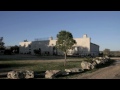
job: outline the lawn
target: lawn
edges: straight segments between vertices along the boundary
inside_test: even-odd
[[[6,73],[12,70],[33,70],[35,72],[45,72],[47,70],[65,70],[67,67],[67,69],[70,68],[76,68],[74,67],[79,68],[81,65],[80,64],[83,59],[76,57],[78,58],[74,57],[68,57],[67,60],[66,66],[64,66],[64,57],[62,56],[39,56],[23,55],[4,55],[2,56],[1,54],[0,59],[0,73],[4,73],[4,72]]]
[[[13,70],[33,70],[35,72],[45,72],[47,70],[63,70],[71,68],[81,68],[81,61],[85,60],[88,61],[92,60],[92,58],[88,58],[72,57],[67,57],[67,62],[65,67],[64,64],[64,57],[60,56],[39,56],[23,55],[11,55],[9,56],[0,56],[0,73],[2,73],[7,70],[7,72]],[[68,78],[72,76],[67,76],[63,78]],[[95,69],[91,71],[87,71],[90,72],[94,71],[97,69]],[[73,77],[76,75],[72,75]]]
[[[51,61],[47,62],[48,61],[44,62],[38,61],[34,60],[36,61],[32,60],[31,61],[27,60],[22,60],[16,61],[18,60],[13,60],[11,61],[0,61],[0,67],[1,69],[4,68],[21,69],[23,70],[26,69],[35,71],[39,71],[54,70],[64,70],[66,68],[73,68],[78,67],[79,69],[80,66],[80,62],[82,61],[68,61],[66,66],[63,65],[63,62],[55,62]]]

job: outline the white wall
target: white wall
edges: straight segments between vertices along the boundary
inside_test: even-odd
[[[30,50],[32,54],[34,54],[34,50],[37,49],[39,50],[39,47],[41,49],[41,53],[44,53],[45,51],[49,51],[49,52],[52,56],[53,52],[53,48],[56,44],[56,41],[58,40],[53,40],[52,36],[49,40],[39,41],[26,42],[22,42],[18,43],[20,44],[20,54],[22,52],[26,53],[24,52],[29,52]],[[89,38],[86,34],[81,38],[74,38],[74,41],[75,39],[77,43],[73,46],[76,47],[72,50],[69,50],[68,54],[70,55],[73,54],[78,54],[76,53],[81,54],[82,54],[86,55],[91,53],[95,53],[93,52],[97,53],[95,54],[99,53],[99,46],[92,43],[91,42],[91,38]],[[62,54],[63,56],[63,52],[59,50],[60,51],[57,51],[60,56]],[[30,45],[31,45],[31,48],[27,47]],[[25,45],[27,46],[24,46]]]
[[[74,38],[74,41],[75,39],[77,43],[73,46],[76,47],[72,50],[69,50],[68,53],[68,55],[76,54],[77,53],[82,54],[80,53],[85,54],[89,54],[90,52],[90,46],[91,38],[87,37],[86,33],[85,36],[84,34],[82,38]],[[49,46],[53,46],[56,45],[56,41],[58,40],[54,40],[50,39],[50,41]],[[59,53],[61,53],[60,51]]]
[[[19,45],[20,48],[19,53],[28,53],[30,51],[29,48],[30,50],[29,46],[31,43],[32,42],[20,42]]]
[[[86,36],[86,38],[83,34],[83,38],[75,38],[75,39],[77,43],[78,44],[73,45],[77,47],[78,47],[78,53],[83,54],[89,54],[90,52],[90,45],[91,39],[90,38]]]
[[[41,49],[41,54],[45,53],[45,51],[50,51],[50,49],[48,45],[49,44],[49,40],[44,40],[46,41],[33,41],[31,44],[31,53],[34,54],[34,50],[37,49],[37,50]]]
[[[91,55],[93,55],[98,56],[99,52],[99,46],[95,44],[91,43],[90,45],[90,49]]]

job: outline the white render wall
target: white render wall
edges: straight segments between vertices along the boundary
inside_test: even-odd
[[[19,45],[20,48],[19,53],[28,53],[30,51],[29,48],[30,50],[29,45],[31,45],[31,42],[20,42]]]
[[[78,54],[76,53],[81,54],[86,54],[86,55],[90,53],[90,46],[91,38],[87,37],[86,33],[85,36],[84,34],[82,38],[74,38],[74,41],[75,39],[77,43],[73,46],[76,47],[72,50],[69,50],[68,53],[68,55]],[[56,41],[58,40],[52,40],[52,37],[50,40],[49,46],[51,46],[56,45]],[[57,52],[61,54],[63,53],[59,52]]]
[[[45,53],[47,50],[47,52],[51,50],[50,49],[48,45],[49,44],[49,40],[44,40],[46,41],[33,41],[31,44],[31,54],[34,54],[34,50],[37,49],[37,50],[41,49],[41,54]]]
[[[18,43],[20,44],[20,54],[21,52],[24,53],[29,52],[30,50],[31,54],[35,55],[34,54],[34,50],[37,49],[37,50],[41,49],[41,53],[43,54],[47,51],[48,52],[52,55],[53,55],[53,48],[56,44],[56,41],[58,40],[53,40],[53,39],[51,36],[49,40],[39,41],[26,42],[22,42]],[[94,53],[97,55],[99,54],[99,46],[95,44],[91,43],[91,38],[89,38],[86,34],[81,38],[74,38],[74,41],[75,39],[77,43],[73,46],[76,47],[72,50],[69,50],[68,55],[79,54],[79,55],[82,54],[86,55]],[[64,53],[59,50],[57,50],[57,54],[60,55],[64,55],[62,54]],[[31,45],[31,47],[27,47],[30,45]],[[25,45],[27,46],[24,46]]]
[[[90,51],[91,55],[93,55],[98,56],[99,52],[99,46],[95,44],[91,43],[90,46]]]
[[[87,37],[87,35],[83,35],[83,38],[75,38],[75,39],[77,43],[77,44],[73,46],[76,46],[79,54],[89,54],[90,52],[90,46],[91,38]]]

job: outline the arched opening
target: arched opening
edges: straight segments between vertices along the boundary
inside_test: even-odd
[[[56,47],[53,47],[53,55],[57,55],[57,51]]]
[[[41,48],[39,48],[39,53],[41,56]]]

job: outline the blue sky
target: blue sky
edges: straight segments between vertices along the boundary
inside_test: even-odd
[[[83,34],[87,34],[89,38],[90,36],[91,38],[91,42],[99,45],[100,46],[100,50],[105,50],[103,49],[107,48],[111,50],[120,50],[120,11],[0,11],[0,37],[2,37],[4,38],[5,46],[18,45],[20,44],[18,43],[26,39],[29,41],[32,41],[36,39],[34,38],[44,38],[52,36],[55,38],[59,31],[64,30],[66,30],[72,33],[74,38],[78,38],[83,36]]]

